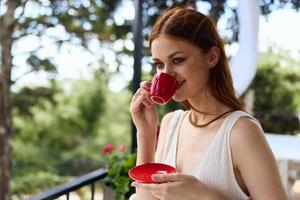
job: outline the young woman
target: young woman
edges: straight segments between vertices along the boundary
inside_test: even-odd
[[[235,94],[229,68],[222,41],[212,21],[204,15],[194,10],[185,8],[174,8],[165,13],[155,24],[150,35],[150,46],[154,63],[158,72],[165,72],[175,77],[180,83],[180,87],[172,98],[176,101],[183,103],[187,109],[186,111],[179,110],[166,114],[162,120],[159,138],[155,138],[158,121],[156,106],[151,100],[147,91],[149,84],[144,81],[133,97],[130,107],[130,111],[137,130],[137,165],[149,162],[158,162],[173,165],[178,173],[153,175],[152,179],[158,183],[150,184],[145,184],[133,181],[132,186],[136,187],[136,200],[154,200],[158,199],[169,200],[198,200],[215,199],[240,200],[244,199],[263,200],[286,200],[287,196],[282,184],[275,160],[271,150],[267,143],[262,129],[258,121],[244,111],[240,102]],[[158,139],[157,149],[155,143]]]

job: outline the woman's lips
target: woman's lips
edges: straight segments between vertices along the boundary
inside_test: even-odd
[[[185,80],[181,80],[183,81],[179,81],[179,86],[182,86],[184,84]]]

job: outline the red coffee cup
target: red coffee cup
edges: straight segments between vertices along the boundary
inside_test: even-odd
[[[155,74],[152,81],[150,91],[150,96],[153,102],[157,103],[162,105],[168,103],[179,87],[180,86],[179,81],[175,79],[176,78],[166,73],[160,72],[156,74]]]

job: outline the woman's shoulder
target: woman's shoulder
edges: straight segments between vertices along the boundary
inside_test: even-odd
[[[264,134],[264,132],[258,121],[250,115],[243,115],[247,117],[240,117],[235,124],[232,130],[230,137],[230,144],[234,168],[238,170],[243,178],[243,180],[246,184],[251,196],[256,196],[257,198],[267,196],[271,199],[286,199],[276,164],[276,160],[268,143]]]
[[[232,129],[230,136],[230,145],[232,150],[233,158],[245,158],[249,158],[253,157],[253,154],[255,154],[259,152],[267,150],[269,151],[270,148],[268,144],[262,128],[257,120],[252,116],[248,114],[245,114],[237,120],[235,124]],[[238,163],[237,159],[234,159],[235,164],[237,161]]]
[[[260,124],[258,120],[251,115],[245,112],[241,111],[236,111],[239,112],[241,114],[239,118],[237,120],[235,124],[232,129],[231,134],[231,139],[233,144],[239,144],[247,142],[251,142],[253,140],[260,139],[258,138],[264,137],[264,133]]]

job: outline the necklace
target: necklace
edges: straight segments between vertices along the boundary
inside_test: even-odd
[[[194,126],[200,128],[207,126],[213,122],[220,118],[228,113],[235,111],[236,110],[231,110],[227,111],[216,117],[210,121],[204,124],[195,124],[197,123],[193,121],[191,117],[191,113],[189,114],[189,118],[188,118],[190,123]]]

